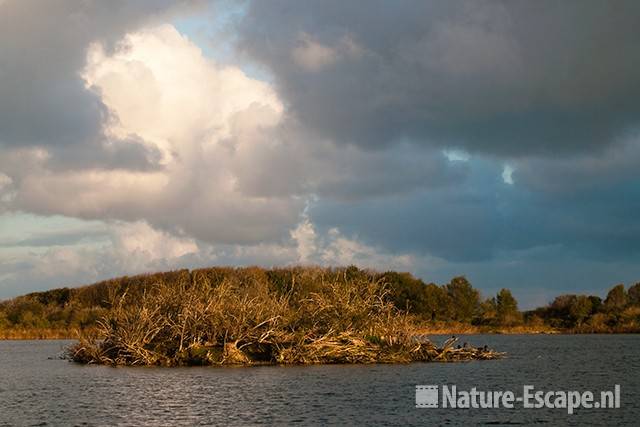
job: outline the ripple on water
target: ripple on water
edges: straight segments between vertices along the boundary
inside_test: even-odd
[[[76,365],[53,357],[69,342],[53,341],[0,341],[0,425],[170,425],[333,424],[378,424],[395,425],[438,424],[449,425],[472,424],[501,425],[538,424],[621,424],[634,425],[639,416],[640,380],[640,335],[578,336],[497,336],[471,336],[466,339],[476,345],[486,344],[510,354],[506,360],[449,364],[279,367],[269,366],[250,368],[120,368]],[[615,383],[622,385],[622,408],[618,410],[579,410],[572,417],[561,410],[480,410],[416,409],[414,398],[415,384],[457,384],[459,389],[520,390],[524,384],[533,384],[537,389],[588,390],[598,391],[612,388]]]

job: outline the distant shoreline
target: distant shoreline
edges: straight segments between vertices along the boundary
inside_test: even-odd
[[[495,329],[489,329],[471,326],[467,328],[437,328],[433,329],[427,328],[422,328],[417,331],[420,335],[447,336],[454,335],[563,335],[627,335],[640,334],[640,330],[620,331],[582,331],[557,329],[537,330],[530,330],[526,328],[517,327],[510,329],[505,328]],[[60,340],[79,340],[78,330],[74,332],[56,331],[48,331],[44,332],[39,330],[27,331],[7,331],[0,330],[0,341]]]
[[[347,363],[404,363],[416,361],[484,360],[501,357],[500,349],[476,348],[470,338],[467,345],[452,344],[451,336],[469,335],[626,334],[640,332],[640,283],[625,289],[624,285],[615,285],[604,300],[594,295],[559,295],[547,306],[520,312],[516,300],[508,289],[502,289],[494,296],[484,296],[461,275],[444,284],[426,283],[408,273],[368,270],[352,266],[335,268],[310,267],[260,268],[213,267],[195,270],[183,270],[116,278],[80,288],[63,288],[29,294],[0,303],[0,340],[77,340],[67,348],[67,356],[76,362],[115,365],[160,365],[164,366]],[[441,348],[434,342],[446,341]]]

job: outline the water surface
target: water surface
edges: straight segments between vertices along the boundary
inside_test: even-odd
[[[531,336],[484,335],[461,338],[475,345],[487,345],[509,353],[508,359],[448,364],[422,363],[403,365],[336,365],[287,367],[275,366],[223,368],[204,367],[184,368],[117,368],[79,365],[55,358],[70,341],[0,341],[0,425],[171,425],[225,425],[284,424],[439,425],[479,424],[492,425],[530,424],[611,425],[640,425],[640,335],[573,335]],[[458,389],[511,390],[518,393],[526,383],[545,390],[610,390],[617,384],[621,385],[622,408],[618,409],[592,410],[579,409],[573,416],[560,409],[415,409],[415,386],[419,384],[427,385],[456,384]]]

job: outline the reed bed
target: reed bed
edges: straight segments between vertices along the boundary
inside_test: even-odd
[[[9,329],[4,329],[0,330],[0,340],[36,340],[45,339],[49,340],[58,339],[70,339],[78,336],[77,331],[69,329],[62,329],[48,328],[44,329],[40,328],[39,329],[25,328],[13,328]]]
[[[118,365],[160,365],[165,366],[198,365],[303,364],[334,363],[404,363],[416,361],[452,361],[499,358],[503,353],[470,347],[455,349],[451,340],[439,347],[417,333],[417,323],[412,316],[397,309],[388,297],[387,285],[377,275],[343,269],[299,268],[268,270],[249,268],[245,269],[212,269],[180,272],[167,282],[161,275],[150,284],[112,292],[107,313],[99,322],[95,330],[81,334],[78,343],[68,350],[69,357],[76,362]]]

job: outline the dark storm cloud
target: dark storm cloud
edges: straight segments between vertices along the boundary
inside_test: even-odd
[[[564,289],[607,286],[594,271],[599,268],[620,280],[631,280],[638,270],[640,231],[636,221],[640,200],[640,145],[637,131],[640,123],[640,49],[640,2],[540,1],[366,2],[319,1],[315,2],[253,2],[240,26],[240,48],[268,68],[293,117],[337,144],[353,144],[376,153],[392,152],[408,142],[414,145],[413,156],[419,163],[424,149],[461,148],[472,154],[464,176],[448,186],[416,186],[412,192],[384,191],[384,197],[361,200],[354,196],[338,199],[324,192],[309,213],[321,231],[338,225],[344,234],[397,253],[409,252],[440,257],[447,267],[423,269],[426,276],[438,270],[435,280],[447,280],[446,276],[465,273],[480,280],[480,286],[558,286],[563,274],[573,279],[584,276],[584,280],[562,285]],[[504,161],[513,167],[514,186],[504,182],[501,175]],[[407,169],[395,164],[396,175],[403,176]]]
[[[286,120],[284,124],[269,130],[265,129],[261,132],[261,142],[253,145],[251,156],[238,162],[237,168],[243,172],[238,176],[238,188],[245,194],[255,196],[285,197],[292,194],[304,196],[312,194],[324,197],[350,200],[383,197],[429,188],[449,187],[464,181],[467,167],[460,162],[453,164],[439,151],[426,149],[416,151],[412,144],[404,143],[378,150],[364,150],[359,147],[341,145],[324,140],[301,126],[292,124],[292,120]],[[282,142],[276,145],[273,141]]]
[[[603,152],[593,153],[579,153],[571,157],[564,157],[525,159],[514,163],[516,170],[513,175],[516,181],[534,191],[548,193],[553,193],[557,196],[572,197],[573,192],[588,198],[592,192],[608,192],[610,188],[614,190],[613,195],[627,183],[639,182],[640,174],[638,167],[640,163],[640,137],[637,133],[629,138],[621,141]]]
[[[612,142],[640,119],[639,49],[640,3],[633,1],[604,2],[600,1],[461,1],[349,2],[324,0],[307,2],[269,1],[252,3],[240,27],[241,48],[271,69],[280,92],[289,102],[291,111],[307,125],[338,141],[374,148],[405,138],[421,144],[463,147],[472,152],[513,156],[533,155],[567,155],[582,151],[596,151]]]
[[[359,235],[367,244],[378,245],[399,252],[408,251],[436,256],[454,262],[487,261],[504,242],[500,241],[507,213],[503,212],[505,207],[502,201],[510,188],[501,181],[498,170],[487,165],[474,165],[465,181],[453,188],[443,188],[403,195],[390,199],[369,200],[358,202],[321,200],[310,212],[316,225],[329,228],[340,223],[340,230],[347,235]]]
[[[384,200],[369,200],[361,202],[342,202],[320,201],[311,211],[312,218],[319,226],[328,228],[338,224],[345,235],[359,235],[366,243],[381,246],[399,252],[410,250],[417,253],[433,255],[455,263],[491,263],[499,257],[535,248],[552,247],[560,248],[568,258],[598,261],[626,260],[635,262],[640,261],[640,226],[637,221],[637,213],[640,208],[640,180],[627,181],[623,184],[586,191],[567,193],[547,193],[529,190],[525,187],[503,183],[498,165],[487,161],[472,162],[468,180],[452,189],[437,189]],[[538,256],[549,262],[557,262],[557,254],[544,252]]]

